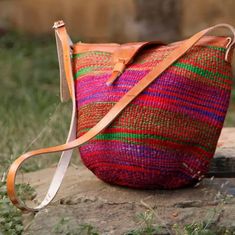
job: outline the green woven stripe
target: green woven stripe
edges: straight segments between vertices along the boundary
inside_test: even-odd
[[[208,48],[220,51],[225,52],[226,52],[227,49],[222,47],[214,46],[209,45],[205,47]]]
[[[177,61],[174,65],[174,66],[185,69],[191,72],[195,73],[199,75],[207,78],[211,80],[217,80],[218,74],[221,78],[230,80],[232,78],[229,76],[227,76],[223,74],[217,72],[216,74],[207,70],[205,70],[196,66],[192,66],[194,65],[178,62]],[[90,67],[86,67],[79,70],[75,73],[75,79],[87,73],[91,72],[95,69],[97,69],[100,67],[98,66],[88,66]],[[228,84],[225,82],[220,82],[223,84]]]
[[[231,77],[229,76],[224,75],[217,72],[215,73],[211,72],[207,70],[205,70],[196,66],[192,66],[194,65],[178,62],[177,61],[174,65],[174,66],[188,70],[199,75],[207,78],[211,80],[216,80],[216,79],[218,76],[218,74],[220,78],[221,77],[225,79],[231,79]],[[224,84],[227,84],[225,83],[221,82]]]
[[[74,54],[73,53],[72,58],[81,58],[87,55],[84,53],[77,53],[79,54]]]
[[[141,142],[137,140],[152,138],[150,139],[153,139],[167,141],[174,143],[185,145],[185,144],[189,145],[196,146],[208,152],[212,151],[204,146],[197,144],[192,144],[189,142],[184,141],[180,141],[173,139],[161,136],[154,135],[148,134],[140,134],[128,133],[120,132],[116,132],[114,133],[105,133],[99,134],[95,137],[94,138],[98,140],[120,140],[124,142],[130,142],[129,138],[132,138],[132,143],[137,143]],[[88,129],[86,128],[86,130],[90,130]]]
[[[217,62],[221,63],[221,58],[216,56],[208,55],[201,55],[203,56],[199,56],[198,55],[197,60],[202,61],[203,61],[204,64],[206,60],[210,61],[213,60]]]
[[[92,54],[95,55],[93,54],[98,55],[110,55],[111,53],[110,52],[98,51],[89,51],[91,52],[86,52],[74,54],[73,53],[72,58],[78,58],[82,57],[89,56]]]
[[[78,78],[78,77],[83,75],[94,70],[95,67],[98,67],[96,66],[89,66],[91,67],[86,67],[79,70],[75,73],[75,79]]]

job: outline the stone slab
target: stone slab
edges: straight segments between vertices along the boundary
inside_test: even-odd
[[[215,155],[211,163],[210,170],[208,174],[207,173],[207,177],[215,176],[216,177],[235,177],[235,128],[224,128],[222,131],[217,147]]]
[[[209,178],[205,179],[196,187],[177,190],[137,190],[109,185],[99,180],[88,170],[82,165],[76,166],[72,165],[69,169],[61,188],[53,203],[47,208],[39,212],[26,228],[25,234],[55,234],[54,230],[62,218],[66,218],[68,230],[78,229],[78,225],[87,224],[94,226],[102,234],[124,234],[128,231],[139,228],[144,224],[139,218],[140,213],[153,212],[152,224],[162,226],[162,232],[158,234],[174,234],[173,228],[175,223],[181,230],[184,225],[194,222],[200,223],[204,221],[214,224],[217,230],[226,227],[235,232],[235,178]],[[54,172],[54,168],[50,168],[27,174],[24,176],[24,180],[34,186],[38,193],[37,199],[40,200],[46,191],[50,178]],[[234,129],[223,130],[217,150],[217,156],[225,149],[233,148],[234,144]]]

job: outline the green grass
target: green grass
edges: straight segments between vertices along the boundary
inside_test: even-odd
[[[11,204],[6,194],[6,189],[5,182],[7,169],[14,159],[27,150],[34,149],[64,143],[69,126],[70,104],[61,104],[59,97],[59,75],[55,42],[52,34],[50,38],[34,38],[14,33],[10,33],[0,38],[0,72],[1,76],[0,97],[1,102],[0,109],[0,125],[1,133],[0,146],[1,150],[0,155],[0,234],[7,234],[11,235],[18,234],[22,234],[23,228],[21,212]],[[49,155],[44,157],[29,161],[29,163],[24,165],[23,171],[33,171],[50,164],[56,160],[54,156]],[[20,197],[24,199],[29,191],[29,187],[17,187]]]
[[[5,181],[0,182],[0,234],[9,235],[21,235],[23,231],[23,220],[21,211],[19,210],[11,204],[9,199],[7,195]],[[35,198],[36,194],[35,190],[27,184],[17,184],[16,186],[18,193],[19,196],[24,200],[31,200]]]
[[[137,219],[139,226],[139,227],[125,233],[124,235],[151,235],[162,234],[162,230],[164,230],[164,228],[163,226],[154,224],[154,223],[156,219],[153,211],[149,210],[146,211],[137,215]]]
[[[65,142],[67,130],[68,132],[70,109],[70,104],[61,104],[59,97],[59,75],[55,42],[52,34],[50,38],[35,38],[17,34],[11,33],[0,38],[0,67],[1,75],[0,98],[1,102],[0,111],[0,121],[1,135],[0,146],[1,150],[0,157],[0,175],[4,172],[12,161],[21,153],[29,149],[44,147]],[[36,169],[41,166],[40,161],[32,162],[25,167],[26,172]]]
[[[99,235],[99,233],[96,228],[89,224],[78,224],[71,226],[69,217],[64,217],[60,219],[57,224],[54,225],[52,231],[53,234],[73,235]]]

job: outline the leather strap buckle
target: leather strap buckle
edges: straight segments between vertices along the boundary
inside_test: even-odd
[[[59,20],[59,21],[54,22],[54,24],[52,28],[55,29],[65,26],[65,24],[63,20]]]

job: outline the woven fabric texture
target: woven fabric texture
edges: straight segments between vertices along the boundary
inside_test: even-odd
[[[105,182],[137,188],[153,188],[172,189],[192,185],[202,178],[207,171],[215,150],[222,127],[229,103],[232,80],[231,64],[224,60],[226,49],[221,47],[211,46],[194,46],[181,58],[171,66],[134,100],[109,127],[90,141],[79,148],[83,162],[95,175]],[[78,124],[77,131],[77,137],[81,136],[97,123],[124,94],[140,80],[155,66],[167,56],[175,48],[174,44],[166,46],[157,46],[145,49],[138,54],[134,61],[116,81],[112,86],[107,86],[106,82],[112,72],[113,66],[110,53],[106,52],[91,51],[73,55],[73,65],[74,69]]]

